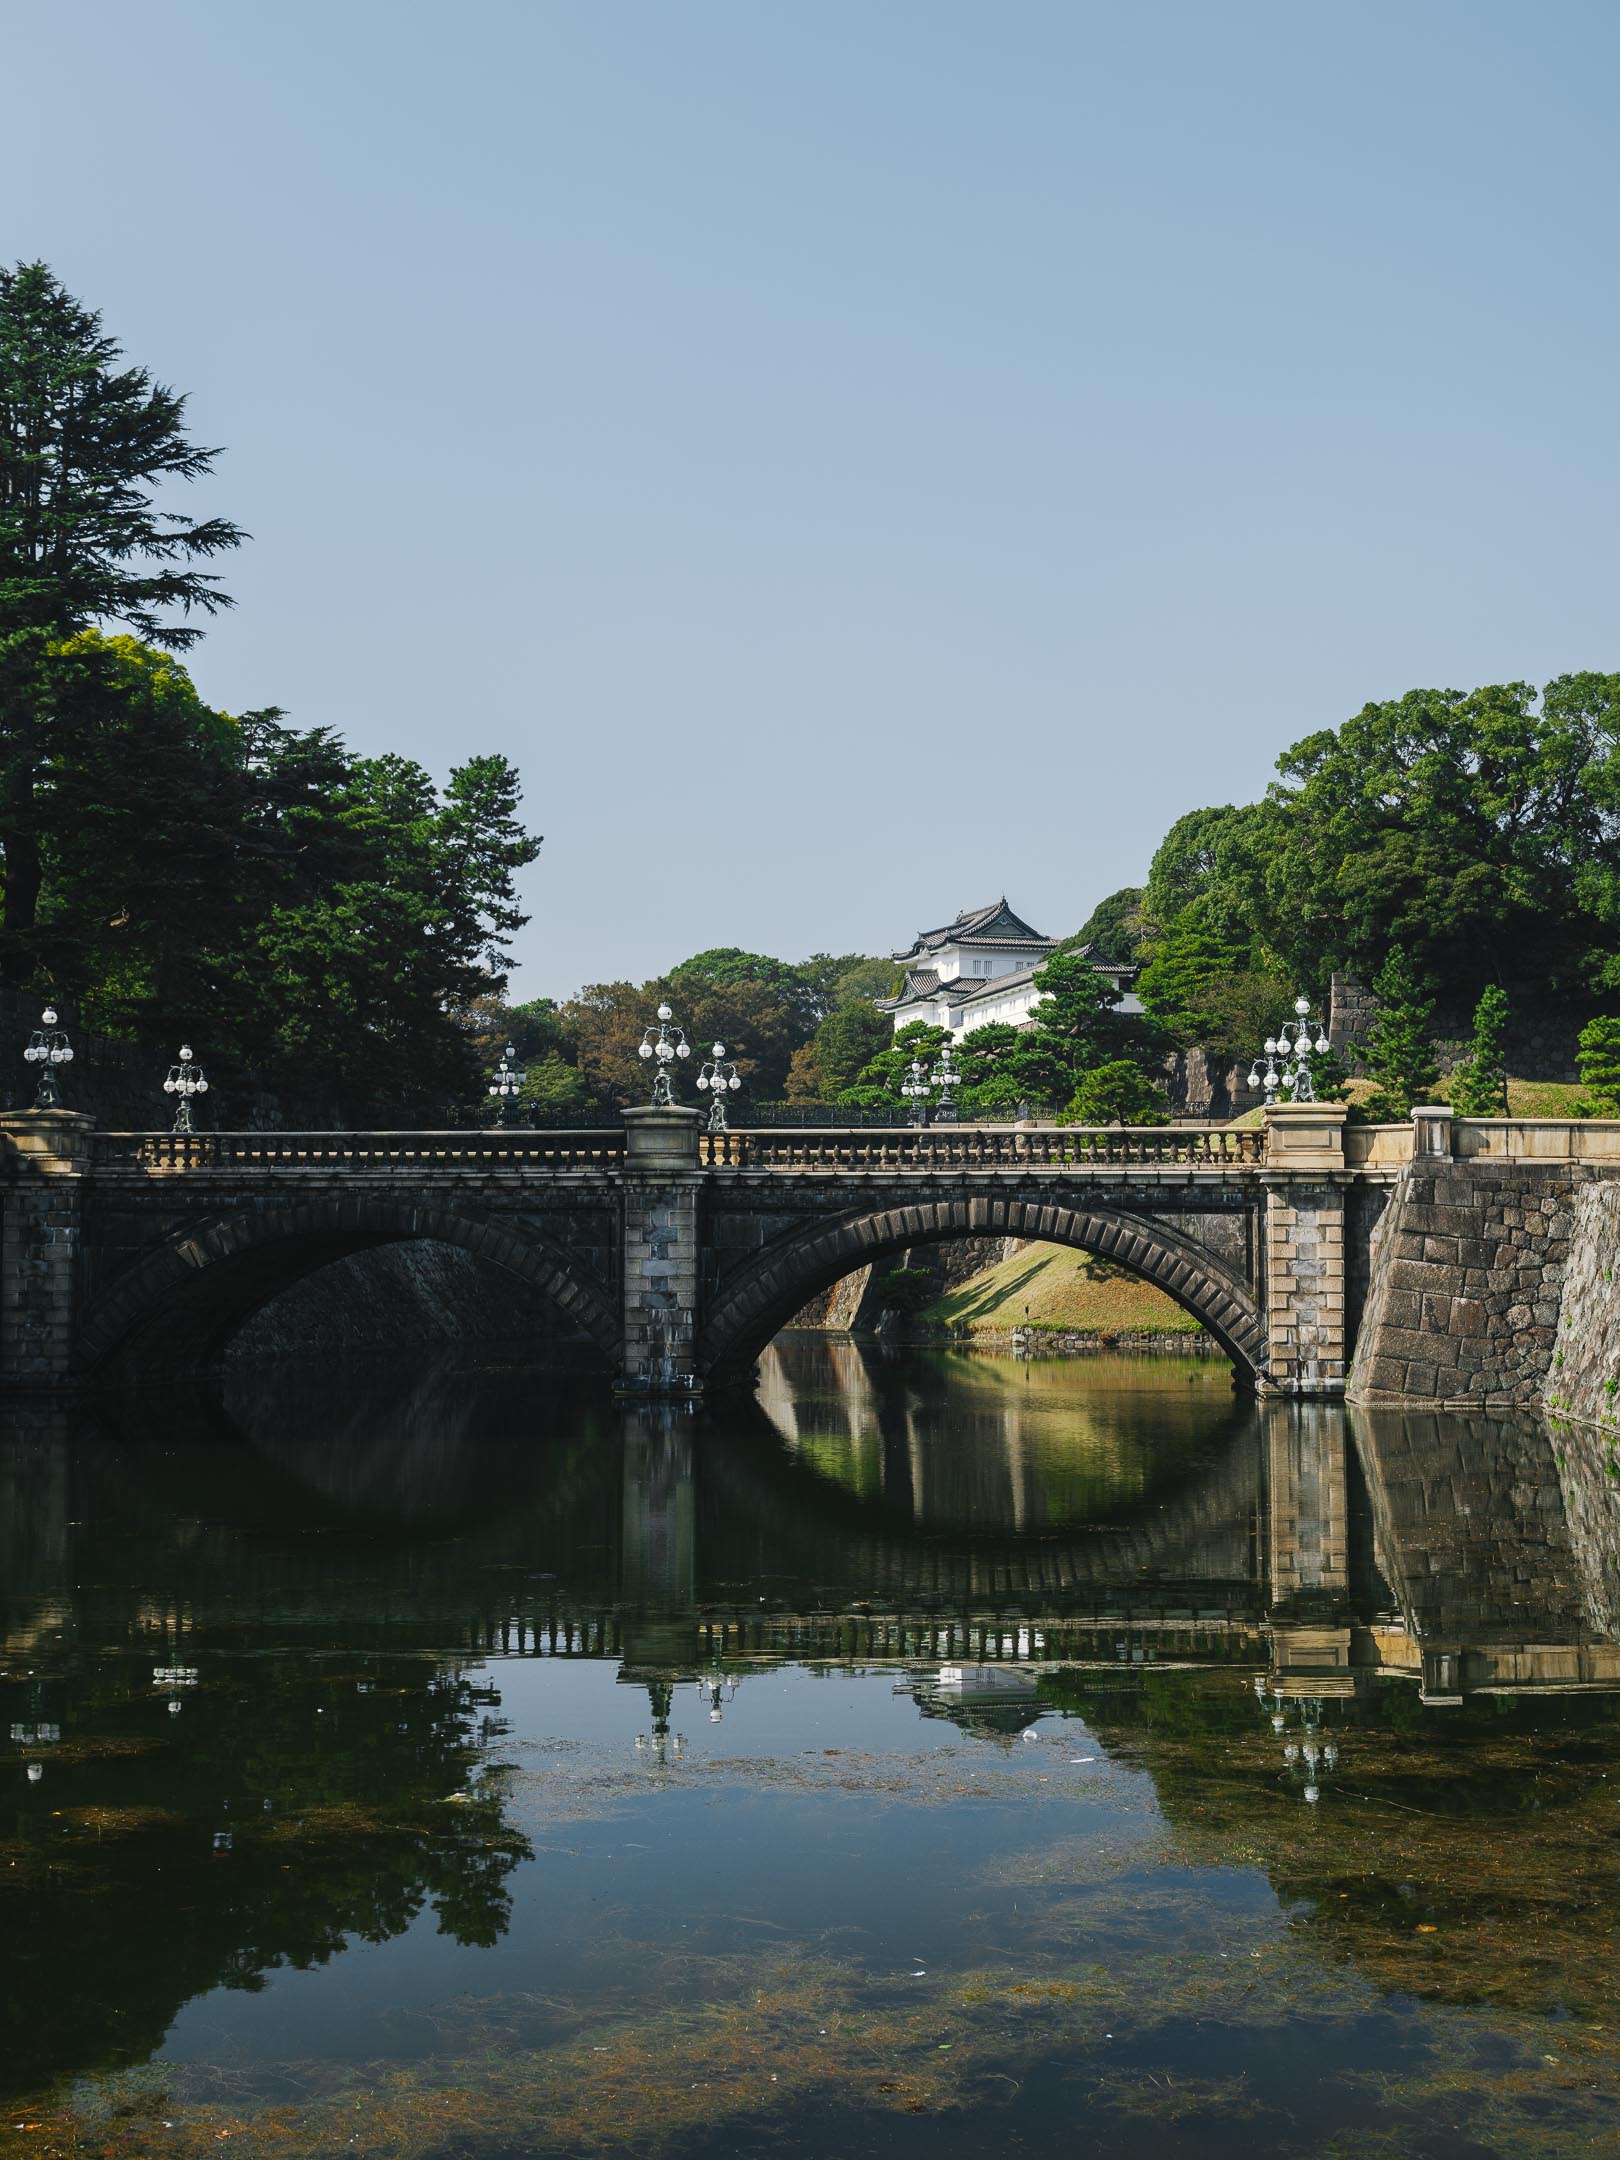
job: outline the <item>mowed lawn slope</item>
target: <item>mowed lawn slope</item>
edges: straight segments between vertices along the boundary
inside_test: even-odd
[[[996,1266],[981,1272],[925,1309],[922,1320],[959,1329],[997,1331],[1022,1326],[1046,1330],[1073,1330],[1109,1334],[1140,1331],[1201,1334],[1200,1325],[1169,1296],[1119,1267],[1066,1246],[1037,1242],[1026,1246]]]

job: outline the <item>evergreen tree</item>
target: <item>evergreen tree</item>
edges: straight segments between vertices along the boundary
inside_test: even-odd
[[[1432,1042],[1433,1001],[1401,948],[1392,949],[1374,980],[1378,1007],[1361,1054],[1376,1087],[1364,1108],[1373,1121],[1402,1121],[1410,1116],[1414,1106],[1431,1100],[1439,1078]]]
[[[1063,1122],[1085,1125],[1147,1126],[1168,1122],[1169,1106],[1164,1089],[1150,1081],[1137,1065],[1127,1060],[1112,1060],[1084,1074],[1063,1116]]]
[[[1581,1115],[1608,1118],[1620,1117],[1620,1019],[1599,1016],[1590,1021],[1582,1030],[1578,1040],[1578,1073],[1589,1095],[1581,1106]]]
[[[0,850],[4,859],[4,919],[0,966],[16,978],[30,975],[39,963],[36,936],[47,854],[61,822],[50,778],[62,765],[74,708],[81,714],[88,673],[70,654],[73,636],[98,623],[123,623],[149,642],[181,651],[202,633],[192,617],[230,604],[217,579],[198,565],[241,543],[241,529],[221,517],[193,521],[155,504],[159,487],[208,475],[218,452],[193,444],[184,428],[185,399],[140,369],[120,365],[120,348],[42,262],[0,271]]]
[[[859,1001],[834,1008],[818,1026],[811,1046],[817,1078],[817,1100],[835,1102],[842,1090],[855,1084],[865,1066],[891,1044],[894,1031],[891,1018],[867,1002]]]
[[[1470,1118],[1492,1117],[1507,1114],[1506,1034],[1509,1016],[1509,1000],[1499,985],[1488,985],[1481,995],[1473,1017],[1473,1033],[1468,1058],[1451,1074],[1450,1101],[1456,1114]]]
[[[909,1023],[893,1036],[891,1044],[870,1059],[853,1084],[840,1091],[835,1099],[842,1106],[876,1110],[891,1110],[909,1116],[911,1104],[899,1093],[914,1059],[930,1067],[951,1037],[950,1030],[919,1021]]]

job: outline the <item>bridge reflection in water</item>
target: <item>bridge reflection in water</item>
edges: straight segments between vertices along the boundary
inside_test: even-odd
[[[168,1645],[253,1619],[300,1637],[456,1655],[618,1656],[631,1674],[686,1675],[783,1658],[857,1657],[1078,1666],[1255,1665],[1283,1692],[1348,1697],[1376,1676],[1416,1679],[1427,1704],[1453,1704],[1480,1692],[1620,1687],[1617,1509],[1600,1450],[1517,1416],[1461,1418],[1233,1398],[1221,1369],[1189,1360],[1101,1359],[1080,1391],[1071,1367],[946,1353],[906,1356],[813,1336],[784,1336],[768,1353],[753,1407],[610,1406],[593,1388],[550,1401],[542,1434],[523,1374],[362,1375],[350,1388],[248,1381],[224,1396],[164,1396],[158,1421],[138,1400],[9,1408],[0,1499],[0,1618],[11,1655],[91,1639]]]
[[[408,1932],[427,1908],[449,1945],[507,1947],[536,1960],[522,2014],[549,2045],[555,1939],[514,1923],[515,1883],[538,1870],[556,1901],[570,1878],[537,1862],[549,1826],[623,1808],[626,1791],[678,1784],[683,1724],[714,1775],[747,1755],[751,1724],[805,1713],[781,1668],[890,1664],[924,1715],[1031,1763],[1023,1805],[1057,1789],[1013,1739],[1062,1713],[1084,1719],[1098,1751],[1150,1774],[1160,1817],[1193,1867],[1267,1870],[1284,1905],[1386,1990],[1563,2005],[1581,1958],[1580,2015],[1611,2026],[1605,1945],[1619,1921],[1603,1765],[1620,1766],[1599,1695],[1620,1685],[1614,1503],[1599,1451],[1530,1422],[1239,1402],[1209,1365],[1098,1360],[1087,1368],[885,1353],[785,1337],[768,1357],[756,1404],[726,1411],[613,1407],[599,1391],[538,1401],[526,1373],[378,1373],[207,1396],[12,1407],[0,1439],[0,1774],[15,1805],[4,1841],[9,1925],[0,1996],[18,2093],[145,2060],[192,2005]],[[605,1663],[627,1692],[599,1691],[646,1728],[635,1761],[564,1783],[577,1730],[620,1741],[584,1688],[540,1698],[582,1726],[556,1725],[524,1684],[589,1678],[516,1666]],[[417,2045],[380,1982],[376,2025],[346,2006],[356,2060]],[[1473,1961],[1437,1977],[1423,1897],[1475,1927]],[[900,1869],[926,1815],[862,1822]],[[597,1972],[599,1904],[572,1915],[580,1987]],[[539,1759],[511,1785],[496,1771],[511,1730]],[[1513,1843],[1528,1773],[1545,1848]],[[1539,1916],[1533,1942],[1489,1929],[1528,1898]],[[976,1816],[941,1863],[964,1868],[983,1835]],[[817,1741],[838,1738],[844,1696],[827,1689]],[[915,1885],[933,1927],[949,1907],[933,1878]],[[850,1861],[842,1849],[816,1886],[817,1912]],[[1474,1811],[1450,1798],[1476,1777]]]

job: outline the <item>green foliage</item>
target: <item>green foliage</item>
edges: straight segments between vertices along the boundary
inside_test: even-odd
[[[886,1309],[905,1314],[919,1313],[933,1301],[935,1290],[932,1274],[928,1268],[898,1267],[888,1271],[881,1284],[882,1303]]]
[[[1147,1065],[1161,1054],[1149,1032],[1136,1017],[1120,1013],[1117,990],[1077,953],[1059,953],[1034,974],[1034,987],[1042,994],[1030,1027],[1003,1067],[1033,1101],[1067,1102],[1085,1073],[1098,1066],[1121,1059]]]
[[[1462,1117],[1481,1118],[1507,1114],[1506,1038],[1510,1007],[1505,992],[1494,983],[1483,990],[1474,1014],[1472,1038],[1468,1057],[1451,1075],[1449,1095],[1453,1109]]]
[[[216,579],[196,564],[237,546],[245,535],[226,519],[192,521],[175,511],[172,482],[208,476],[218,452],[193,445],[184,430],[185,397],[153,381],[145,369],[121,366],[121,348],[41,261],[0,270],[0,638],[32,629],[56,639],[100,621],[121,621],[152,643],[182,650],[202,634],[198,625],[174,618],[230,605]],[[165,509],[154,507],[161,487]]]
[[[843,1007],[892,996],[898,992],[900,977],[893,960],[850,954],[835,956],[819,953],[798,964],[795,971],[805,983],[817,1014],[828,1014]]]
[[[518,778],[502,757],[470,757],[440,789],[409,760],[354,758],[330,730],[293,731],[274,708],[230,718],[207,707],[173,654],[201,636],[197,617],[229,604],[205,563],[244,537],[226,519],[189,520],[174,508],[173,483],[207,476],[216,455],[187,439],[183,398],[121,362],[117,346],[42,264],[0,272],[0,848],[5,862],[0,967],[11,979],[76,994],[93,1023],[173,1044],[189,1035],[205,1050],[218,1104],[251,1080],[287,1090],[323,1089],[335,1110],[411,1114],[466,1100],[479,1081],[469,1011],[501,983],[503,955],[521,921],[512,879],[538,848],[517,820]],[[106,635],[99,623],[122,624],[141,635]]]
[[[1169,1041],[1185,1048],[1201,1047],[1217,1066],[1246,1063],[1291,1005],[1294,993],[1290,980],[1256,957],[1254,942],[1211,927],[1196,905],[1188,905],[1157,936],[1136,985],[1138,995]]]
[[[899,1091],[914,1058],[930,1066],[951,1038],[950,1030],[919,1021],[908,1023],[862,1068],[854,1083],[838,1092],[836,1102],[847,1107],[875,1110],[891,1109],[899,1116],[909,1111],[909,1104]]]
[[[1168,1122],[1169,1106],[1165,1090],[1148,1079],[1137,1065],[1127,1060],[1113,1060],[1084,1073],[1061,1121],[1087,1125],[1145,1126]]]
[[[891,1017],[863,1000],[837,1005],[818,1025],[812,1043],[795,1055],[787,1083],[787,1100],[832,1102],[838,1100],[843,1091],[856,1085],[865,1067],[891,1045],[894,1032]]]
[[[1143,933],[1141,910],[1144,893],[1142,888],[1126,887],[1117,890],[1098,903],[1077,933],[1061,942],[1060,950],[1082,950],[1094,961],[1131,965],[1139,959]]]
[[[173,483],[209,474],[216,453],[191,444],[184,429],[184,398],[120,362],[119,347],[41,262],[0,271],[0,852],[4,861],[4,914],[0,964],[13,980],[28,980],[46,961],[36,936],[52,845],[70,831],[61,783],[78,777],[76,804],[87,796],[83,751],[95,742],[98,693],[105,689],[113,730],[135,726],[140,699],[123,671],[77,644],[77,634],[99,623],[123,623],[154,643],[181,650],[201,634],[186,617],[230,604],[214,576],[198,565],[239,544],[243,534],[225,519],[188,520],[175,509]],[[169,760],[182,717],[154,668],[144,700],[164,724],[152,747],[158,764]],[[178,801],[161,822],[170,837],[184,820],[184,804]],[[150,800],[161,796],[161,779],[142,781]],[[94,762],[104,771],[109,757],[103,746]]]
[[[1538,695],[1529,684],[1490,685],[1469,693],[1416,689],[1397,701],[1369,705],[1340,728],[1308,737],[1284,754],[1251,838],[1221,870],[1242,912],[1294,970],[1317,978],[1335,966],[1367,974],[1377,956],[1399,945],[1419,972],[1474,1001],[1488,982],[1574,996],[1620,979],[1613,932],[1620,919],[1620,675],[1563,676]]]
[[[586,1114],[599,1107],[591,1089],[578,1068],[556,1051],[550,1051],[525,1067],[525,1081],[519,1097],[523,1111],[540,1122]]]
[[[1578,1073],[1588,1096],[1582,1105],[1582,1115],[1604,1118],[1620,1117],[1620,1018],[1602,1016],[1592,1019],[1581,1032],[1578,1042]]]
[[[1362,1055],[1376,1090],[1363,1107],[1373,1121],[1400,1121],[1409,1117],[1415,1105],[1431,1101],[1439,1078],[1431,1037],[1433,1001],[1405,953],[1398,948],[1392,951],[1377,974],[1374,986],[1379,1008],[1371,1024]]]
[[[1255,922],[1246,907],[1239,876],[1248,859],[1250,836],[1258,814],[1254,807],[1227,806],[1188,812],[1173,825],[1153,857],[1140,908],[1147,948],[1156,948],[1174,924],[1190,919],[1230,945],[1244,945],[1254,936]]]

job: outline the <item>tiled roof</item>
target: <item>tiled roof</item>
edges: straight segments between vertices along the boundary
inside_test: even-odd
[[[1033,975],[1045,964],[1044,959],[1024,968],[989,978],[959,977],[942,986],[936,970],[907,970],[899,996],[892,999],[875,1001],[882,1010],[892,1011],[910,1003],[933,999],[942,990],[952,1006],[964,1012],[984,1002],[998,1002],[1011,993],[1033,989]],[[1091,962],[1096,974],[1111,980],[1119,993],[1129,992],[1139,971],[1134,964],[1098,961]]]
[[[1056,941],[1044,937],[1008,907],[1004,895],[994,902],[962,911],[951,923],[920,932],[910,947],[893,955],[898,959],[927,952],[949,943],[986,944],[1005,947],[1022,945],[1045,951]]]

